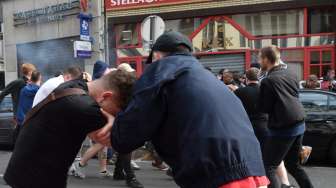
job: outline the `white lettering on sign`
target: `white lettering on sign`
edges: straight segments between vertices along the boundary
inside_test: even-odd
[[[111,1],[111,5],[114,6],[121,6],[139,4],[149,4],[151,3],[163,1],[164,0],[109,0]]]
[[[126,9],[130,9],[140,7],[144,7],[159,6],[167,4],[176,4],[195,3],[212,1],[214,0],[105,0],[105,9],[107,10]]]

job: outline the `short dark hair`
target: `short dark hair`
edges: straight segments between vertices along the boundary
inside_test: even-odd
[[[258,81],[258,77],[259,69],[254,67],[251,68],[246,71],[246,78],[250,81]]]
[[[128,72],[123,70],[117,69],[119,70],[112,71],[106,75],[105,75],[101,78],[104,84],[104,88],[117,92],[118,96],[118,105],[121,109],[125,109],[127,106],[131,98],[133,89],[133,86],[136,80],[136,74],[133,72]]]
[[[31,82],[35,83],[40,80],[41,74],[39,71],[33,71],[30,79]]]
[[[69,67],[65,70],[63,74],[69,74],[72,78],[77,79],[75,78],[79,78],[81,77],[83,72],[82,71],[80,67],[78,66],[73,66]]]
[[[265,47],[260,50],[260,54],[261,58],[266,58],[273,64],[277,63],[278,61],[279,63],[280,57],[280,50],[275,45],[271,45],[266,47]]]
[[[222,73],[230,72],[230,70],[226,68],[222,68],[224,69],[220,69],[219,74],[220,75],[224,74]]]

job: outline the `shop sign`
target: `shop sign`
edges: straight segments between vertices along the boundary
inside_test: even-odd
[[[212,1],[210,0],[105,0],[105,6],[106,10],[125,9],[131,9],[133,8],[157,6],[171,4],[175,4],[192,3],[203,2]]]
[[[21,25],[50,22],[56,21],[63,20],[65,16],[72,15],[78,13],[79,13],[80,7],[80,0],[68,0],[70,1],[64,3],[53,5],[48,6],[41,8],[25,11],[18,12],[13,14],[14,18],[14,26]]]
[[[74,57],[77,58],[91,58],[92,54],[92,46],[91,42],[85,41],[75,41],[74,44]]]

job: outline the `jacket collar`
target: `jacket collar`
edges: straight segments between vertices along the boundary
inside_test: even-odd
[[[187,70],[192,66],[201,66],[193,56],[189,53],[173,53],[166,57],[154,62],[145,70],[143,74],[140,78],[136,83],[134,89],[134,95],[148,89],[163,85],[165,83],[175,79],[178,76],[183,73]]]
[[[272,73],[273,72],[280,71],[278,70],[283,70],[284,68],[279,65],[278,66],[274,66],[273,68],[268,71],[268,75]]]

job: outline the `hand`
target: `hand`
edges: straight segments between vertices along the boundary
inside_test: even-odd
[[[102,128],[89,134],[88,136],[95,141],[107,146],[111,146],[111,140],[110,135],[111,137],[111,131],[114,121],[115,117],[102,109],[101,110],[103,114],[106,118],[107,120],[107,124]]]

